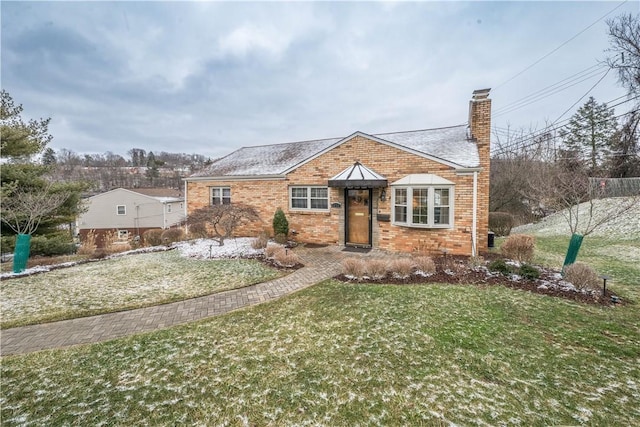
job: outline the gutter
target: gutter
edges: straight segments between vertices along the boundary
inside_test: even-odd
[[[225,176],[201,177],[194,177],[182,178],[186,182],[209,181],[239,181],[262,180],[286,180],[286,175],[279,175],[241,175],[235,176],[231,175]]]

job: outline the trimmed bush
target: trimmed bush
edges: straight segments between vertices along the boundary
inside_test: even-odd
[[[0,245],[2,253],[11,253],[15,251],[16,236],[2,236],[0,239]]]
[[[284,213],[281,208],[278,208],[275,213],[273,219],[273,224],[272,222],[275,237],[278,238],[278,235],[284,235],[285,240],[289,233],[289,224]]]
[[[282,251],[284,249],[282,246],[274,244],[267,244],[266,248],[265,246],[264,254],[266,258],[274,258],[276,254],[278,251]]]
[[[406,258],[398,258],[391,261],[390,265],[390,269],[394,276],[398,278],[404,279],[409,277],[412,273],[415,267],[415,264],[412,259]]]
[[[286,267],[293,267],[300,263],[300,258],[293,251],[282,248],[276,252],[274,258],[275,262],[281,266]]]
[[[581,262],[577,262],[564,267],[564,279],[572,284],[579,289],[599,289],[600,284],[600,280],[595,270],[587,264]]]
[[[494,232],[498,236],[507,236],[510,234],[511,230],[515,224],[515,219],[513,215],[507,212],[489,212],[489,229]]]
[[[252,248],[255,249],[264,249],[267,247],[268,243],[268,237],[266,233],[260,233],[259,236],[254,239],[251,243]]]
[[[539,278],[540,276],[540,271],[535,267],[531,265],[527,264],[522,264],[520,268],[519,269],[519,275],[526,279],[530,280],[534,280]]]
[[[162,242],[167,245],[184,240],[184,231],[180,228],[170,228],[163,231],[160,237]]]
[[[373,258],[366,261],[365,266],[365,274],[372,279],[377,280],[384,278],[387,274],[388,270],[388,263],[386,260],[379,258]]]
[[[497,259],[488,264],[488,269],[491,271],[500,273],[506,276],[512,273],[512,270],[510,266],[506,264],[505,260],[501,259]]]
[[[413,261],[418,271],[420,271],[426,274],[434,274],[436,271],[436,267],[435,263],[431,257],[427,256],[418,256],[413,258]]]
[[[535,239],[533,236],[520,234],[516,234],[508,237],[501,247],[501,254],[507,258],[523,263],[529,263],[533,260],[535,248]]]
[[[360,279],[364,276],[366,272],[366,268],[365,263],[362,259],[352,257],[346,258],[341,262],[342,268],[342,274],[347,277]]]
[[[163,229],[152,229],[144,232],[143,235],[143,239],[145,246],[158,246],[162,244],[162,237]]]

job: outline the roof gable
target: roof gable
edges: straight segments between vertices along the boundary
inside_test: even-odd
[[[210,167],[190,176],[193,177],[250,177],[283,176],[353,138],[360,136],[458,169],[479,167],[479,156],[477,146],[470,137],[467,124],[452,127],[371,135],[358,131],[344,138],[334,138],[263,146],[245,147],[235,151],[213,163]]]
[[[182,197],[173,197],[169,195],[165,196],[156,195],[158,196],[146,194],[136,189],[117,188],[112,190],[89,197],[91,199],[106,197],[115,195],[118,193],[129,193],[141,198],[148,199],[161,203],[182,201],[185,199]],[[160,190],[158,191],[151,191],[151,193],[156,193],[161,194],[163,189],[148,189],[151,190]],[[170,194],[169,191],[176,191],[169,189],[165,194]]]

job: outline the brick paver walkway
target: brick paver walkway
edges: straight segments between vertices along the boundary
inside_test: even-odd
[[[225,313],[239,308],[272,300],[312,285],[340,273],[340,262],[345,255],[341,247],[331,246],[323,248],[297,248],[296,252],[303,260],[305,267],[279,279],[243,288],[173,303],[120,312],[29,326],[12,328],[0,331],[0,355],[22,354],[42,350],[103,341],[177,325]]]

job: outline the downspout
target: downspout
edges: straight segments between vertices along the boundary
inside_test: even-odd
[[[477,256],[477,212],[478,202],[477,198],[478,186],[478,172],[474,170],[473,175],[473,193],[472,224],[472,256]]]
[[[163,202],[163,227],[161,228],[166,229],[167,227],[166,211],[167,209],[167,201]]]
[[[187,196],[188,182],[186,179],[184,182],[184,217],[185,231],[184,229],[185,234],[188,234],[188,227],[186,224],[188,210],[187,207]]]

